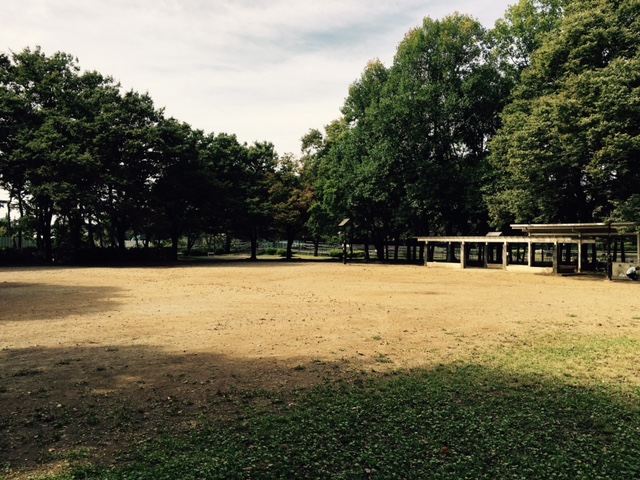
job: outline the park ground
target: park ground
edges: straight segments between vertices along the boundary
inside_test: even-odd
[[[238,399],[250,397],[259,402],[258,392],[301,392],[316,385],[355,375],[374,376],[452,364],[458,361],[485,363],[500,356],[511,356],[513,364],[534,374],[537,367],[516,352],[543,348],[577,352],[594,351],[599,356],[586,367],[566,355],[547,356],[538,373],[551,376],[560,371],[566,381],[594,382],[636,388],[640,383],[640,333],[639,284],[593,276],[557,276],[474,269],[461,270],[420,266],[259,261],[139,268],[0,268],[0,478],[26,478],[29,474],[55,472],[76,459],[116,464],[121,453],[145,444],[159,434],[187,432],[205,418],[211,422],[228,422],[237,413]],[[631,348],[615,349],[622,342]]]

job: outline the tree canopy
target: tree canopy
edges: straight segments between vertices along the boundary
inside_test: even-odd
[[[468,15],[454,14],[441,19],[426,18],[402,38],[390,67],[373,58],[349,87],[339,116],[321,129],[311,129],[301,140],[301,157],[279,156],[269,141],[241,144],[232,133],[206,133],[165,115],[147,94],[124,90],[108,76],[81,70],[76,59],[65,52],[47,56],[38,48],[0,56],[0,188],[7,191],[17,216],[2,229],[17,239],[33,237],[43,258],[78,254],[101,247],[124,255],[127,238],[169,246],[168,257],[176,259],[179,242],[186,238],[189,249],[200,236],[224,236],[227,250],[231,237],[247,240],[256,259],[259,239],[286,239],[288,259],[295,237],[312,241],[337,240],[339,222],[349,217],[348,240],[374,246],[379,258],[388,255],[388,246],[407,242],[419,235],[483,234],[514,222],[566,222],[628,220],[640,222],[640,19],[640,4],[631,0],[518,0],[490,30]]]
[[[507,106],[502,116],[503,126],[491,145],[491,163],[500,178],[497,190],[486,197],[494,224],[529,221],[541,222],[606,220],[614,215],[638,222],[638,214],[624,209],[639,194],[640,168],[639,160],[640,124],[637,115],[640,95],[639,44],[640,37],[639,6],[636,2],[577,0],[568,5],[559,27],[551,31],[531,57],[531,66],[525,70],[515,91],[513,102]]]

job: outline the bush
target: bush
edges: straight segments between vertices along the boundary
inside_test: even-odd
[[[329,253],[328,255],[332,258],[340,258],[342,255],[342,250],[336,249],[329,251]]]
[[[287,250],[285,249],[278,249],[277,251],[277,255],[282,257],[286,256],[287,252]]]
[[[276,255],[278,251],[276,248],[268,248],[265,250],[265,254],[268,255]]]
[[[204,249],[196,249],[194,248],[190,250],[185,250],[182,252],[184,256],[207,256],[208,254],[208,250]]]
[[[14,248],[0,248],[0,265],[36,265],[42,263],[42,260],[36,247],[26,247],[22,249]]]

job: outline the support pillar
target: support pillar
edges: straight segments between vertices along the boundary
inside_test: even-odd
[[[508,265],[508,243],[504,242],[503,246],[502,257],[502,269],[506,269]]]
[[[466,268],[467,264],[467,247],[465,242],[461,242],[460,251],[460,264],[462,269]]]
[[[583,268],[582,267],[582,261],[583,257],[582,252],[582,241],[579,237],[578,242],[578,265],[577,269],[578,273],[582,273]]]

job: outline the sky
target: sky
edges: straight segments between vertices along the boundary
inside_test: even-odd
[[[59,51],[76,56],[81,70],[94,70],[112,77],[125,89],[149,94],[157,108],[165,108],[165,116],[173,117],[207,133],[235,133],[241,142],[269,141],[274,144],[278,153],[300,155],[300,138],[312,128],[321,129],[338,117],[350,84],[359,78],[369,60],[377,58],[390,67],[398,44],[410,29],[420,25],[424,17],[439,19],[456,12],[472,15],[489,28],[516,0],[154,0],[2,0],[0,4],[0,52],[9,53],[39,46],[47,56]]]

